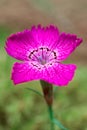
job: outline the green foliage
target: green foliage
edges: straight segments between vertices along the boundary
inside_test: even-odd
[[[50,126],[49,117],[48,118],[47,108],[44,100],[43,97],[42,97],[38,95],[33,92],[26,89],[24,88],[29,88],[34,89],[39,92],[42,93],[39,81],[36,81],[28,83],[17,85],[15,87],[10,79],[10,77],[12,65],[16,60],[14,60],[10,57],[6,55],[6,53],[4,49],[4,43],[6,38],[10,33],[12,31],[0,29],[0,34],[0,130],[49,130]],[[80,66],[78,67],[76,75],[74,79],[69,85],[68,87],[56,87],[56,92],[54,89],[54,113],[56,118],[67,128],[71,130],[87,130],[87,81],[86,83],[87,77],[87,71],[86,67]],[[58,130],[58,126],[55,126],[57,130]]]

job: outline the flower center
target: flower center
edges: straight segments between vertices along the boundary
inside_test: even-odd
[[[33,61],[37,61],[39,64],[44,65],[57,58],[57,55],[55,51],[52,51],[48,48],[42,47],[37,49],[32,51],[29,55],[29,59],[31,59]]]

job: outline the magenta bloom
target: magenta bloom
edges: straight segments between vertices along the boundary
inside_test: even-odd
[[[5,48],[8,54],[18,60],[23,61],[20,63],[16,62],[13,67],[11,80],[12,79],[14,83],[14,84],[23,83],[21,82],[26,82],[34,80],[43,80],[49,83],[56,85],[63,86],[68,84],[72,79],[74,75],[74,73],[76,69],[76,65],[71,64],[65,65],[67,64],[62,64],[61,61],[65,60],[75,49],[78,45],[79,46],[82,41],[82,39],[81,38],[77,38],[77,36],[75,35],[63,33],[59,33],[58,29],[55,27],[51,25],[51,26],[45,28],[40,26],[37,27],[33,26],[31,30],[24,30],[23,32],[19,32],[15,34],[13,34],[7,39]]]

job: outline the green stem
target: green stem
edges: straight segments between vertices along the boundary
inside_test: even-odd
[[[52,84],[49,83],[42,80],[40,80],[41,85],[42,87],[44,98],[48,106],[48,110],[51,123],[51,130],[54,130],[54,125],[56,125],[62,130],[67,130],[59,121],[54,118],[53,109],[52,111],[53,97],[53,88]]]
[[[55,130],[53,121],[54,117],[53,113],[52,106],[48,106],[48,110],[50,119],[51,125],[51,130]]]
[[[40,80],[41,85],[42,87],[44,98],[47,104],[48,108],[49,115],[50,119],[51,126],[51,130],[54,130],[54,126],[53,119],[54,118],[53,115],[52,105],[53,103],[53,88],[52,84],[49,83],[42,80]]]

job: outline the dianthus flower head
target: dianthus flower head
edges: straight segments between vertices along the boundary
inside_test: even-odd
[[[34,26],[30,29],[32,30],[24,30],[24,31],[13,34],[7,39],[5,48],[8,54],[14,58],[21,61],[20,63],[16,62],[13,66],[12,75],[11,79],[13,80],[14,84],[16,84],[30,81],[35,80],[42,80],[55,85],[64,86],[68,84],[72,79],[74,75],[74,73],[76,69],[76,65],[70,64],[62,64],[61,62],[67,58],[75,49],[78,45],[79,46],[82,41],[82,39],[81,38],[77,38],[77,36],[75,35],[63,33],[59,33],[58,28],[52,25],[51,25],[48,27],[41,27],[40,25],[36,27]]]

